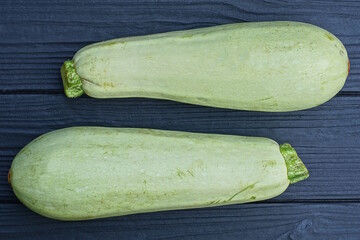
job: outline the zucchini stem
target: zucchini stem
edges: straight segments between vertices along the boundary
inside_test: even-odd
[[[302,161],[298,156],[295,150],[290,144],[286,143],[281,145],[280,146],[280,151],[285,160],[286,165],[287,169],[287,174],[291,184],[304,180],[309,177],[309,173],[306,167]]]
[[[74,65],[74,61],[72,60],[69,60],[65,61],[61,68],[61,74],[63,82],[64,90],[67,97],[71,98],[75,98],[81,96],[84,92],[82,88],[82,82],[80,77],[76,72]]]

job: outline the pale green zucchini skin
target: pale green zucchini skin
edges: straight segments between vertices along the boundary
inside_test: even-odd
[[[83,220],[155,211],[207,207],[258,201],[274,197],[285,191],[289,184],[308,178],[308,171],[294,150],[288,143],[280,146],[272,140],[265,138],[179,132],[143,129],[88,127],[74,127],[51,132],[35,139],[21,150],[14,159],[9,174],[9,181],[18,199],[33,211],[48,217],[61,220]]]
[[[121,38],[89,45],[78,51],[72,60],[65,62],[61,70],[65,91],[68,97],[77,97],[83,93],[96,98],[110,98],[143,97],[174,100],[187,103],[226,108],[248,110],[278,112],[300,110],[317,106],[332,98],[343,87],[349,71],[349,62],[346,49],[338,38],[324,29],[308,24],[296,22],[259,22],[231,24],[199,29],[135,37]]]

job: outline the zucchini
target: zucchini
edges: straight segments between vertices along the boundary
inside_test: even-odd
[[[142,97],[172,100],[187,103],[226,108],[259,111],[279,112],[306,109],[322,104],[337,94],[345,83],[349,69],[349,62],[346,49],[338,38],[324,29],[308,24],[296,22],[259,22],[231,24],[199,29],[133,37],[121,38],[89,45],[78,51],[72,60],[66,61],[61,68],[63,83],[66,95],[71,98],[80,96],[83,92],[94,98],[113,98]]]
[[[289,184],[308,178],[308,171],[290,144],[279,145],[274,141],[266,138],[194,133],[143,129],[91,127],[74,127],[54,131],[43,135],[32,141],[19,152],[13,161],[8,176],[14,192],[20,201],[32,210],[47,217],[62,220],[83,220],[147,212],[206,207],[258,201],[274,197],[285,191]]]

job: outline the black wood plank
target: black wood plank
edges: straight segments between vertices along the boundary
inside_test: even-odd
[[[212,0],[136,1],[93,0],[75,1],[71,0],[37,1],[4,0],[0,5],[0,208],[0,239],[204,239],[360,239],[360,205],[360,177],[358,173],[360,166],[360,2],[351,0],[342,1],[332,0],[295,0],[291,1],[269,0]],[[120,127],[137,127],[269,137],[279,142],[291,142],[310,170],[310,179],[290,186],[286,192],[278,197],[264,202],[213,208],[143,214],[83,222],[60,222],[44,218],[28,210],[16,200],[6,178],[13,157],[27,143],[41,134],[59,128],[82,125],[94,125]],[[344,42],[349,54],[351,65],[350,75],[342,93],[324,105],[310,110],[290,113],[262,113],[209,108],[157,100],[133,99],[115,99],[101,100],[84,97],[77,99],[66,99],[63,93],[59,70],[63,61],[72,57],[75,52],[87,44],[113,38],[203,27],[237,22],[287,20],[308,22],[324,28],[334,33]]]
[[[133,239],[203,239],[211,240],[230,239],[338,239],[360,239],[360,203],[334,204],[308,204],[247,204],[213,208],[163,212],[134,215],[81,222],[63,222],[47,219],[36,214],[18,204],[5,204],[0,206],[0,239],[27,239],[31,238],[42,239]]]
[[[249,0],[241,1],[231,0],[221,1],[217,0],[197,1],[126,1],[98,0],[74,1],[70,0],[62,1],[30,1],[9,0],[1,2],[0,15],[0,93],[19,91],[42,91],[51,90],[61,91],[62,87],[59,70],[63,61],[72,57],[75,52],[85,45],[95,42],[114,38],[196,28],[237,22],[287,20],[308,22],[322,27],[334,33],[343,41],[348,50],[351,64],[351,73],[343,90],[349,92],[360,92],[360,2],[351,0],[343,1],[328,0],[324,1],[287,1],[269,0],[255,1]]]
[[[0,202],[17,201],[6,181],[6,175],[12,159],[19,150],[30,141],[41,134],[56,129],[72,126],[89,125],[123,127],[137,127],[189,131],[198,132],[270,137],[280,143],[289,142],[297,149],[298,153],[310,170],[310,179],[293,185],[281,196],[270,201],[275,202],[337,200],[342,201],[346,200],[360,201],[360,176],[358,172],[360,165],[360,96],[354,95],[337,96],[326,104],[310,110],[286,113],[266,113],[228,110],[196,106],[167,101],[138,99],[94,99],[86,97],[77,99],[67,99],[63,94],[51,95],[51,94],[20,95],[0,95],[0,135],[2,139],[0,143],[0,174],[5,177],[0,179]]]

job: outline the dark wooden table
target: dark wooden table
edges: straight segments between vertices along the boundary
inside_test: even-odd
[[[4,0],[0,4],[0,239],[360,239],[360,1],[355,0],[343,1],[330,0],[326,1],[235,0],[177,1],[118,1],[114,0],[60,1],[18,1]],[[279,142],[290,142],[297,150],[310,172],[310,179],[291,186],[279,197],[263,202],[212,208],[142,214],[82,222],[62,222],[48,219],[31,212],[17,200],[7,182],[7,172],[16,153],[32,139],[51,130],[80,125],[157,128],[198,132],[261,136],[269,137]],[[117,99],[99,100],[84,96],[77,99],[68,99],[64,96],[59,70],[64,60],[71,58],[76,51],[87,44],[113,38],[195,28],[247,21],[268,21],[273,20],[289,20],[313,23],[326,29],[338,36],[347,48],[351,64],[351,71],[345,86],[339,94],[324,105],[309,110],[287,113],[265,113],[229,110],[189,105],[167,101],[143,99]]]

